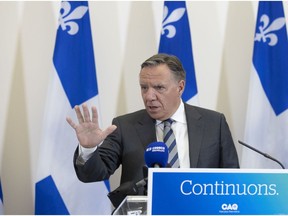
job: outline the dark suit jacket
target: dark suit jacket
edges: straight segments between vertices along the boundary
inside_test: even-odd
[[[143,167],[145,164],[144,155],[147,145],[156,141],[155,120],[152,119],[144,109],[136,112],[118,117],[113,119],[113,123],[117,126],[116,130],[106,138],[102,145],[94,152],[92,157],[83,165],[76,165],[76,159],[78,155],[78,148],[76,149],[74,157],[74,165],[78,178],[84,182],[91,182],[104,180],[109,178],[122,163],[122,169],[121,184],[128,181],[132,181],[136,182],[143,179]],[[232,138],[228,125],[223,114],[213,111],[185,104],[185,109],[188,127],[190,168],[239,168],[238,156]]]

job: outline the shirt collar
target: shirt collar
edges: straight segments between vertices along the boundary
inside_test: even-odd
[[[183,123],[187,123],[186,118],[185,109],[183,101],[181,99],[180,104],[177,110],[176,111],[170,118],[176,121],[177,122]],[[162,121],[158,120],[156,120],[156,125],[158,125],[162,123]]]

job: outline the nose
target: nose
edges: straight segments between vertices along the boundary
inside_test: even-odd
[[[156,94],[153,88],[149,88],[146,93],[145,96],[146,100],[149,101],[153,101],[157,99]]]

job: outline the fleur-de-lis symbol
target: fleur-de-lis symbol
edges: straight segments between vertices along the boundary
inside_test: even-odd
[[[264,24],[261,26],[260,24],[259,29],[260,33],[256,33],[255,38],[254,40],[257,41],[261,42],[261,39],[265,44],[267,41],[268,45],[273,46],[277,44],[278,40],[278,38],[276,34],[270,32],[280,30],[285,24],[285,19],[286,18],[282,17],[276,19],[270,24],[270,20],[268,16],[265,14],[261,16],[260,21]],[[267,38],[269,38],[269,44]],[[270,25],[269,27],[269,23]]]
[[[70,35],[74,35],[78,33],[79,28],[78,24],[74,21],[71,20],[74,20],[81,19],[85,14],[88,10],[88,7],[86,6],[79,6],[76,8],[71,12],[70,13],[71,7],[71,6],[69,2],[63,1],[61,4],[61,10],[63,10],[63,14],[62,12],[61,14],[58,21],[59,21],[59,24],[64,32],[66,29]],[[69,31],[67,30],[67,26],[71,27],[70,28]]]
[[[170,23],[176,22],[182,18],[184,14],[186,9],[184,8],[178,8],[171,12],[171,13],[168,17],[168,13],[169,11],[167,6],[165,6],[164,9],[163,19],[162,26],[162,35],[164,35],[166,30],[167,30],[167,34],[166,37],[171,38],[173,38],[176,34],[176,30],[175,26],[171,25]]]

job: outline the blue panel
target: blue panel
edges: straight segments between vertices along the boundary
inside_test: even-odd
[[[69,212],[65,205],[65,204],[57,188],[51,175],[36,183],[36,185],[35,192],[36,190],[35,213],[37,215],[69,215]]]

